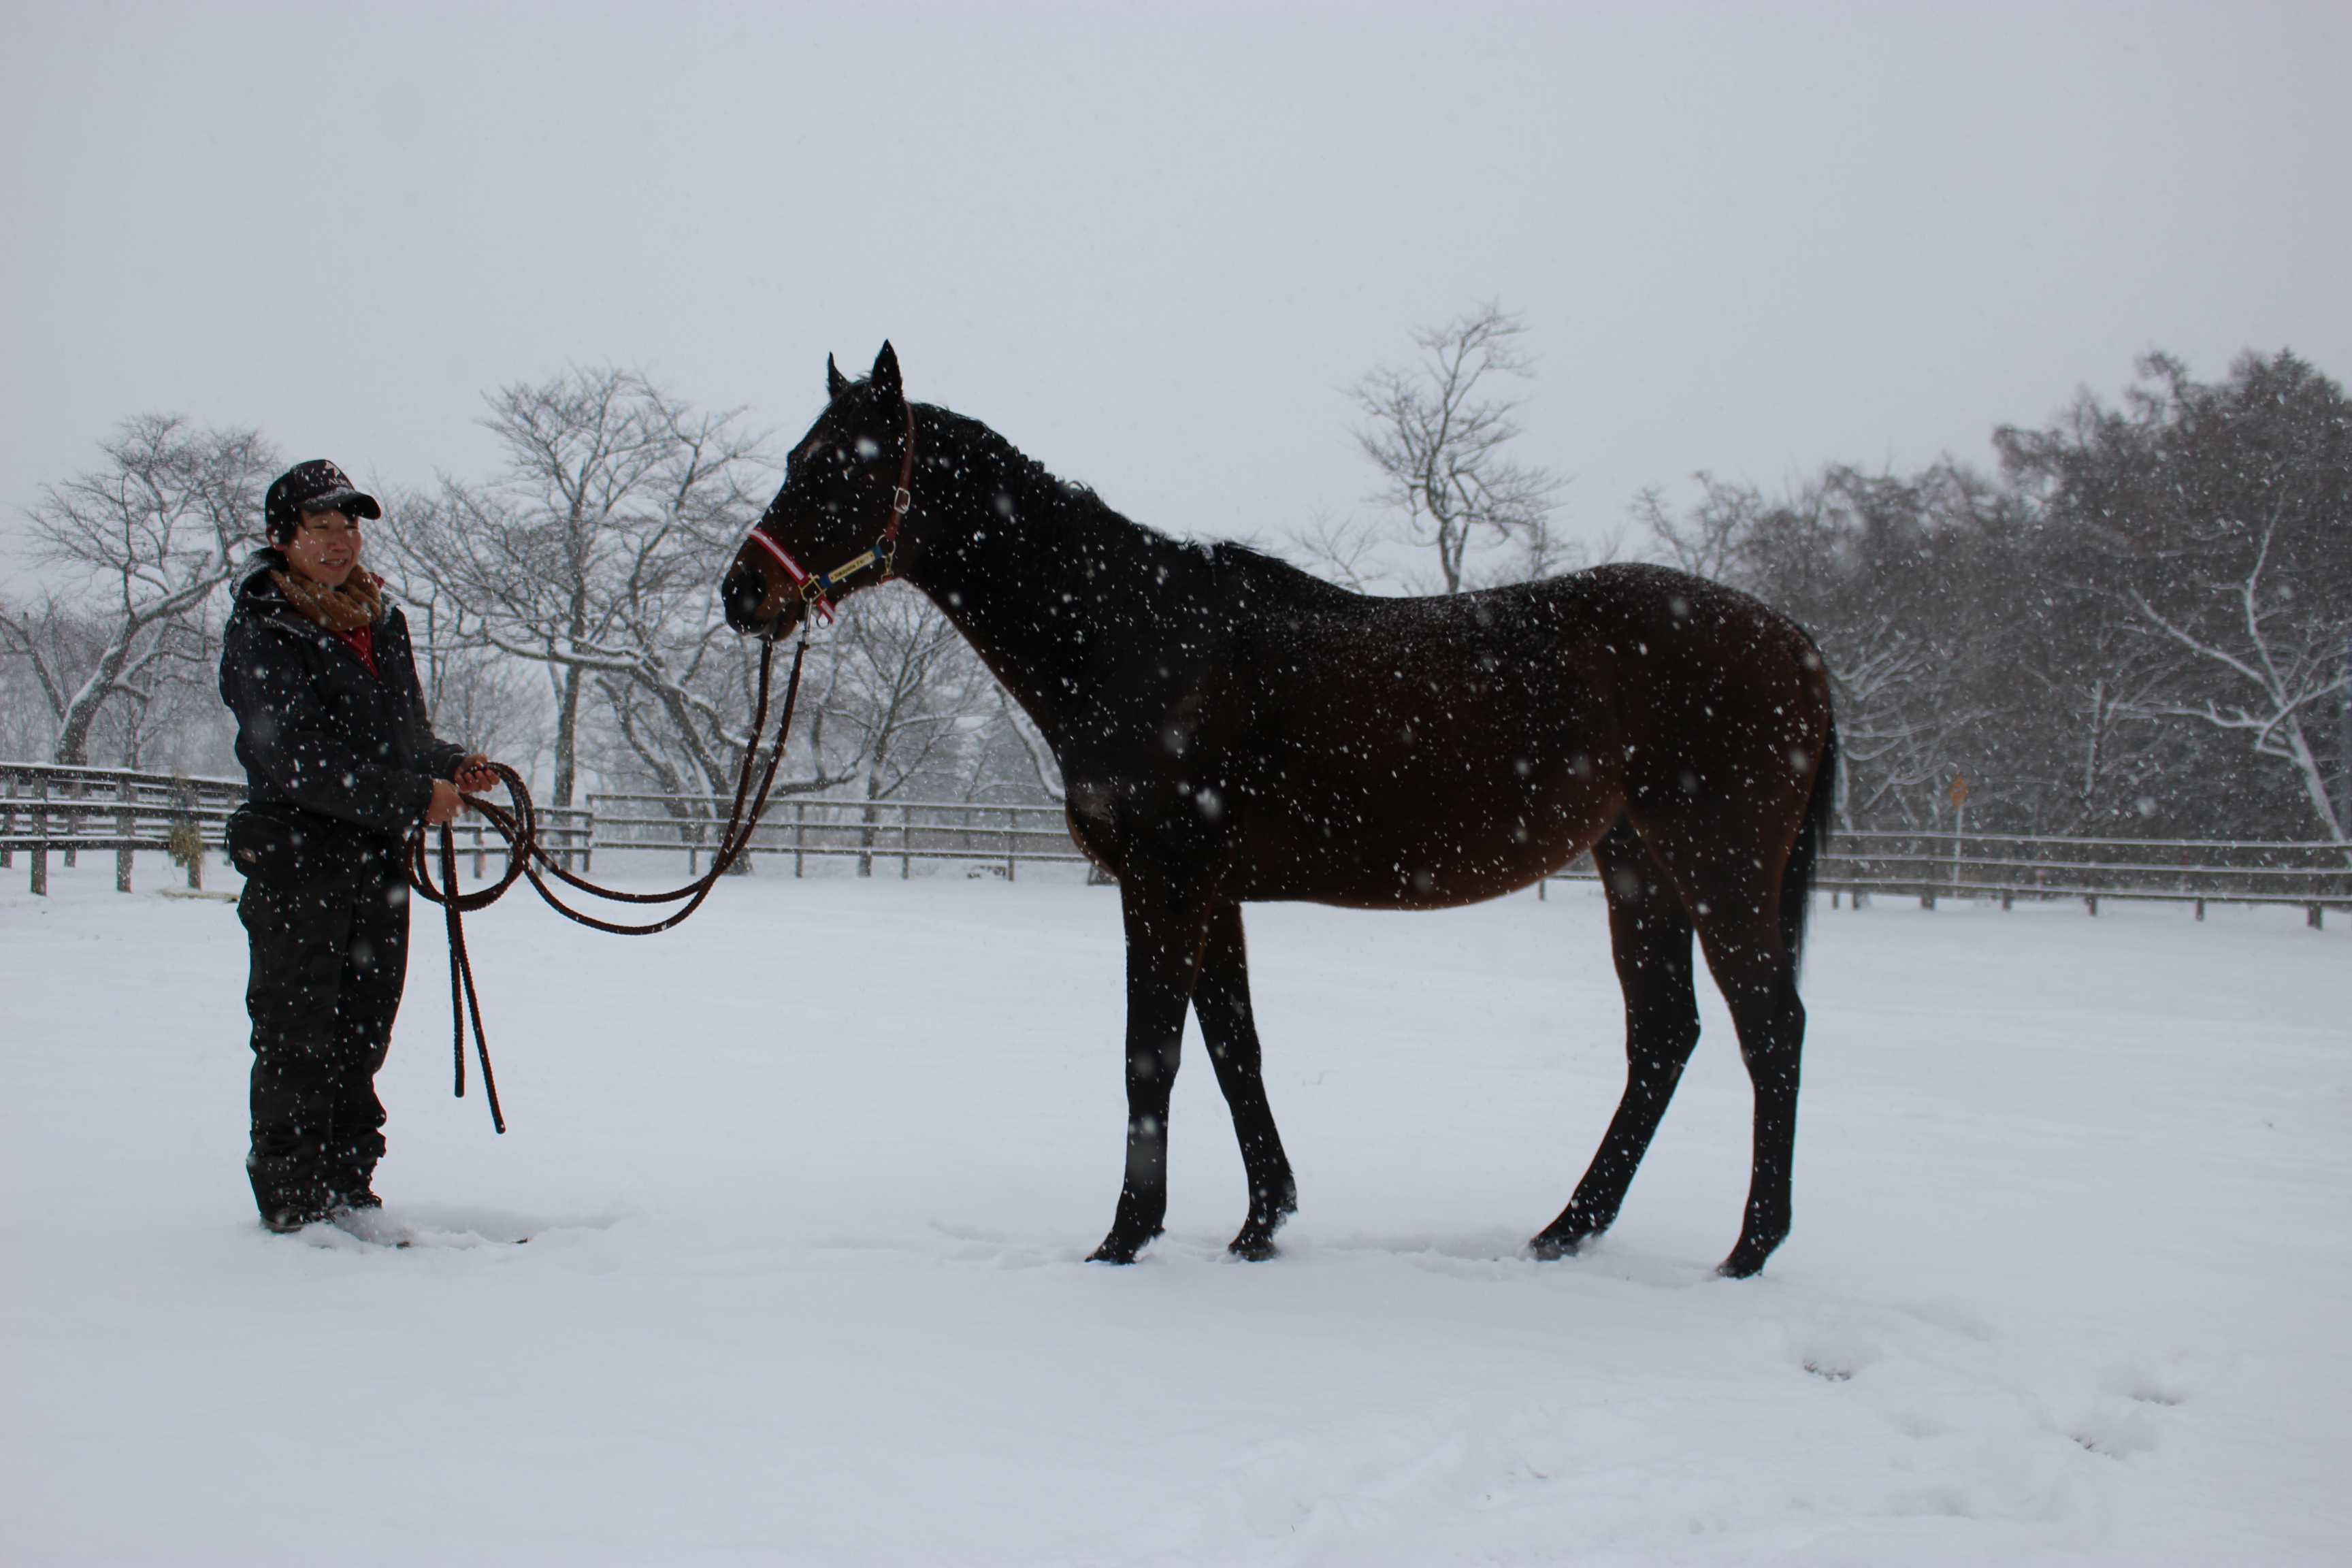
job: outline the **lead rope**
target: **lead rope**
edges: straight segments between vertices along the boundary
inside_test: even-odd
[[[466,1060],[464,1047],[464,1019],[470,1014],[480,1063],[486,1096],[496,1132],[502,1134],[506,1130],[484,1034],[477,990],[462,928],[462,899],[444,899],[445,917],[451,965],[455,1097],[465,1097]],[[452,829],[446,824],[441,826],[439,846],[444,888],[457,888],[457,856]]]
[[[439,826],[440,883],[433,881],[422,825],[408,842],[408,883],[422,897],[443,907],[450,952],[456,1097],[464,1097],[466,1074],[465,1026],[470,1016],[494,1130],[502,1135],[506,1128],[497,1092],[461,917],[496,902],[520,878],[526,878],[546,904],[571,920],[597,930],[622,935],[650,935],[677,925],[697,910],[723,874],[747,851],[764,809],[783,753],[794,711],[807,643],[804,636],[796,647],[773,749],[747,814],[746,804],[770,700],[773,643],[762,646],[757,708],[729,818],[707,874],[666,893],[635,893],[601,887],[570,872],[538,843],[535,808],[521,776],[505,764],[491,764],[511,799],[510,810],[482,797],[464,795],[465,802],[488,818],[508,843],[508,866],[499,880],[470,894],[458,890],[457,855],[452,825]],[[541,866],[572,887],[608,901],[642,904],[686,901],[684,907],[658,921],[632,925],[604,921],[566,906],[541,876]]]

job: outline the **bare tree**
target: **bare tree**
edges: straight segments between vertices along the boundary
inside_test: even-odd
[[[711,584],[757,509],[754,492],[772,469],[760,437],[737,428],[740,412],[701,413],[635,371],[576,368],[542,384],[514,384],[491,396],[486,423],[506,444],[509,466],[495,480],[475,486],[444,476],[438,493],[401,529],[400,544],[411,568],[451,610],[450,635],[544,667],[552,727],[554,805],[572,804],[591,696],[603,696],[622,743],[656,771],[717,793],[730,789],[750,710],[748,655],[724,626]]]
[[[2338,844],[2352,842],[2330,790],[2327,766],[2318,741],[2346,689],[2347,675],[2340,656],[2347,632],[2345,616],[2312,616],[2274,581],[2266,581],[2284,500],[2270,516],[2249,527],[2250,549],[2239,576],[2203,583],[2210,601],[2203,614],[2168,614],[2137,587],[2128,590],[2131,605],[2150,632],[2179,647],[2208,679],[2185,680],[2168,691],[2144,691],[2133,700],[2133,710],[2140,715],[2187,719],[2242,735],[2256,753],[2288,764],[2324,831]]]
[[[1517,341],[1527,330],[1517,317],[1487,301],[1443,327],[1417,329],[1412,335],[1422,357],[1412,366],[1381,366],[1351,390],[1366,421],[1353,430],[1360,446],[1384,477],[1373,501],[1402,516],[1407,537],[1417,545],[1435,549],[1444,593],[1457,593],[1465,585],[1468,554],[1479,535],[1520,543],[1538,570],[1552,565],[1559,552],[1549,537],[1549,517],[1565,480],[1538,467],[1523,467],[1506,457],[1504,448],[1522,432],[1512,416],[1519,401],[1488,395],[1496,377],[1532,378],[1532,361]]]
[[[1056,760],[1043,735],[1027,715],[1000,686],[996,692],[998,715],[1007,732],[1014,739],[1027,762],[1027,772],[1022,782],[1024,786],[1034,780],[1034,788],[1055,805],[1066,804],[1066,784]]]
[[[1630,509],[1633,521],[1654,539],[1667,561],[1689,573],[1717,581],[1731,582],[1739,570],[1741,547],[1767,507],[1760,492],[1753,487],[1731,485],[1703,470],[1692,476],[1703,490],[1701,502],[1684,517],[1675,517],[1666,505],[1664,492],[1653,486],[1639,492]]]
[[[458,737],[472,749],[496,757],[527,759],[537,756],[546,743],[546,698],[525,664],[480,639],[478,621],[421,574],[400,587],[421,682],[437,733]],[[416,515],[432,503],[392,491],[383,496],[389,520]],[[404,564],[395,549],[387,549],[383,564]]]
[[[103,448],[107,464],[51,487],[27,514],[37,554],[79,579],[66,597],[0,614],[0,646],[27,666],[54,721],[53,761],[85,763],[94,726],[110,704],[147,708],[173,682],[205,677],[214,653],[214,603],[236,569],[236,545],[261,517],[261,491],[278,459],[256,431],[195,428],[179,416],[152,415],[130,419]],[[135,741],[145,730],[134,721],[125,730]]]
[[[997,704],[996,685],[957,628],[918,593],[897,585],[845,601],[831,635],[814,649],[816,668],[814,688],[804,699],[814,773],[820,781],[856,778],[868,804],[889,799],[917,781],[950,773]],[[868,805],[864,842],[870,847],[878,815]],[[870,875],[871,857],[860,857],[859,875]]]
[[[2002,430],[1996,436],[2013,481],[2036,498],[2052,528],[2081,542],[2074,568],[2087,589],[2105,597],[2140,643],[2139,662],[2153,666],[2121,696],[2126,716],[2226,738],[2288,789],[2277,806],[2340,844],[2350,838],[2326,756],[2327,731],[2347,684],[2342,655],[2352,618],[2352,407],[2340,388],[2291,353],[2242,356],[2221,383],[2199,384],[2171,357],[2150,355],[2121,409],[2109,409],[2085,393],[2051,431]],[[2200,757],[2208,795],[2229,758]]]
[[[2012,735],[2012,750],[2046,758],[2052,808],[2035,826],[2068,836],[2126,828],[2152,815],[2157,796],[2184,760],[2171,728],[2152,716],[2150,703],[2161,691],[2168,660],[2113,612],[2112,606],[2046,578],[2039,586],[2051,614],[2004,617],[2004,624],[2021,647],[2013,667],[2021,682],[2016,705],[2001,717]]]
[[[1337,584],[1357,592],[1370,592],[1388,576],[1378,556],[1383,541],[1381,529],[1373,523],[1355,520],[1337,521],[1319,510],[1291,542],[1308,566]]]
[[[47,752],[53,744],[55,732],[54,715],[30,659],[18,650],[17,635],[12,632],[0,638],[0,758],[28,759]],[[0,626],[13,626],[26,612],[10,600],[0,599]]]

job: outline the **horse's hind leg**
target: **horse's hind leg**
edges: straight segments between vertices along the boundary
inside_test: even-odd
[[[1227,1250],[1253,1261],[1273,1257],[1276,1249],[1272,1237],[1297,1205],[1295,1183],[1265,1093],[1261,1069],[1261,1049],[1250,1005],[1242,910],[1237,904],[1222,904],[1213,910],[1192,1004],[1223,1092],[1230,1109],[1250,1188],[1248,1219]]]
[[[1699,939],[1710,969],[1727,1002],[1753,1089],[1755,1114],[1751,1184],[1739,1239],[1717,1272],[1741,1279],[1759,1272],[1790,1228],[1792,1158],[1805,1014],[1795,985],[1795,965],[1776,914],[1759,897],[1744,908],[1726,904],[1700,921]]]
[[[1598,1152],[1564,1211],[1529,1243],[1538,1258],[1556,1259],[1611,1226],[1697,1041],[1699,1027],[1693,978],[1692,922],[1668,877],[1628,824],[1621,819],[1593,849],[1609,904],[1613,955],[1625,1003],[1628,1068],[1625,1090]]]

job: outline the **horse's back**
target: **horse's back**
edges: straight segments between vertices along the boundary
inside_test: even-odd
[[[1379,693],[1380,706],[1409,715],[1433,711],[1491,712],[1515,724],[1541,723],[1547,715],[1584,727],[1626,720],[1660,708],[1697,720],[1726,716],[1720,707],[1826,705],[1826,681],[1810,639],[1790,619],[1738,590],[1670,567],[1616,563],[1555,577],[1453,595],[1384,598],[1350,593],[1295,571],[1253,586],[1246,651],[1252,681],[1303,704],[1369,689]]]
[[[1770,823],[1790,816],[1791,761],[1826,744],[1827,708],[1817,659],[1800,628],[1747,595],[1666,567],[1626,563],[1449,597],[1379,598],[1349,594],[1296,573],[1255,583],[1223,710],[1247,720],[1234,752],[1253,760],[1255,896],[1329,898],[1332,901],[1394,906],[1462,903],[1507,892],[1561,868],[1625,815],[1688,841],[1693,822],[1735,821],[1738,837],[1776,837]]]

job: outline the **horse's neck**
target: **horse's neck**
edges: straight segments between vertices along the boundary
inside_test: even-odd
[[[1107,660],[1150,662],[1164,668],[1187,626],[1207,616],[1213,568],[1208,553],[1122,518],[1087,491],[1068,489],[984,426],[952,416],[930,468],[940,477],[927,487],[937,499],[922,560],[908,573],[968,639],[1061,755],[1069,730],[1097,717],[1086,709],[1099,683],[1075,679],[1082,668],[1099,670]]]

